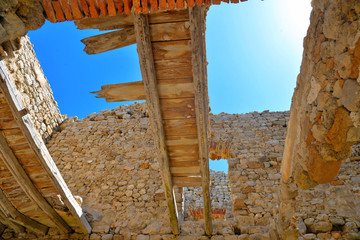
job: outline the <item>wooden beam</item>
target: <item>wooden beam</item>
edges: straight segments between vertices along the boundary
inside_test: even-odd
[[[7,141],[2,132],[0,132],[0,157],[4,162],[7,167],[14,177],[20,186],[27,195],[53,222],[61,231],[66,233],[71,232],[71,228],[68,225],[57,213],[41,194],[34,184],[32,182],[30,178],[25,171],[21,164],[16,157],[12,150],[9,146]]]
[[[112,30],[125,28],[134,25],[133,15],[119,14],[115,16],[101,16],[98,18],[85,18],[80,20],[74,21],[78,29],[98,29],[102,31]],[[164,12],[154,13],[149,14],[149,23],[152,24],[163,23],[188,21],[188,12],[185,8],[184,10],[177,10]]]
[[[174,185],[177,187],[201,187],[201,177],[173,177]]]
[[[148,16],[140,14],[133,14],[135,31],[137,42],[139,59],[141,71],[145,88],[146,98],[149,114],[150,125],[153,132],[155,146],[157,150],[160,169],[160,173],[162,178],[169,214],[171,226],[175,235],[179,234],[178,216],[171,173],[170,174],[169,161],[165,139],[165,133],[162,121],[159,97],[153,56],[150,35],[150,31],[148,19]]]
[[[0,190],[0,208],[6,217],[11,221],[30,229],[31,230],[37,233],[45,235],[48,231],[48,227],[28,217],[17,210],[8,199],[1,189]]]
[[[107,102],[133,101],[134,100],[145,100],[146,96],[144,86],[142,80],[137,82],[130,82],[126,83],[105,85],[101,86],[102,90],[96,91],[91,93],[98,94],[97,98],[105,98]],[[194,96],[193,90],[193,83],[188,81],[187,79],[178,79],[174,80],[166,80],[158,81],[158,93],[162,99],[167,98],[190,98]],[[192,81],[192,79],[189,80]]]
[[[193,76],[195,95],[195,106],[197,129],[199,145],[200,171],[201,170],[202,183],[204,206],[205,232],[209,237],[212,233],[211,204],[209,184],[210,180],[209,167],[208,130],[209,132],[209,102],[208,97],[207,74],[206,45],[205,44],[205,33],[206,13],[209,7],[197,6],[189,8],[190,29],[191,35],[192,63],[193,63]]]
[[[7,226],[8,227],[12,229],[17,233],[21,233],[25,231],[24,227],[23,227],[20,225],[16,223],[9,220],[1,210],[0,211],[0,222]]]
[[[107,33],[89,37],[81,40],[81,42],[85,44],[86,48],[85,46],[84,50],[88,55],[102,53],[104,52],[131,45],[136,43],[136,39],[133,27],[129,27],[120,30]]]
[[[144,85],[142,81],[138,81],[136,82],[132,82],[116,84],[106,85],[101,86],[101,90],[90,93],[97,94],[98,94],[97,98],[105,98],[107,102],[133,101],[136,100],[145,100],[146,98],[144,87]]]
[[[30,146],[34,152],[42,166],[47,173],[68,209],[74,217],[83,233],[88,234],[91,232],[91,227],[87,221],[81,208],[73,196],[61,175],[45,145],[45,144],[38,132],[36,131],[29,114],[24,114],[24,110],[25,108],[13,81],[11,81],[10,76],[2,61],[0,61],[0,89],[4,95],[13,113],[13,115]]]

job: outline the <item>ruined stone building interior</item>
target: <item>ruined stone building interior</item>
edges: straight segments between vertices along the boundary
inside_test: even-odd
[[[360,0],[313,0],[309,27],[304,42],[303,57],[292,100],[290,112],[252,112],[244,114],[209,113],[205,35],[207,10],[227,0],[0,0],[0,239],[92,239],[113,240],[210,239],[242,240],[341,239],[360,239],[360,75]],[[142,100],[146,102],[124,105],[92,114],[82,119],[62,115],[26,32],[41,28],[45,20],[52,22],[73,21],[79,29],[115,30],[83,39],[86,54],[96,54],[135,44],[138,52],[142,81],[107,85],[94,93],[109,102]],[[227,159],[228,173],[209,170],[209,160]],[[231,4],[246,4],[246,0],[231,0]]]

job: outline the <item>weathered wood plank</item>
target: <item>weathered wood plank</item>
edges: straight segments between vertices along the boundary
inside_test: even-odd
[[[172,162],[174,161],[175,162],[183,162],[194,161],[198,161],[198,154],[194,155],[196,154],[187,153],[185,154],[180,156],[178,155],[173,155],[170,157]]]
[[[169,161],[166,148],[165,139],[165,132],[162,123],[160,108],[159,96],[156,79],[153,56],[150,37],[150,32],[148,18],[146,15],[138,14],[134,14],[134,23],[137,42],[140,66],[146,93],[146,98],[149,114],[150,125],[153,133],[155,146],[158,153],[158,160],[160,167],[160,172],[164,187],[167,204],[170,220],[170,224],[175,235],[179,235],[179,230],[177,209],[175,200],[171,174],[169,167]]]
[[[17,210],[8,199],[5,195],[1,189],[0,190],[0,208],[7,218],[9,218],[11,222],[12,221],[21,225],[37,233],[44,234],[46,234],[48,230],[48,227],[42,224],[41,224],[34,220],[24,215]]]
[[[9,220],[1,210],[0,211],[0,222],[4,224],[8,227],[12,229],[17,233],[21,233],[25,231],[25,229],[20,225]]]
[[[170,163],[170,167],[200,167],[200,161],[171,161]]]
[[[192,41],[191,44],[193,68],[193,76],[195,95],[195,106],[197,130],[199,141],[199,157],[201,164],[200,168],[201,170],[202,183],[204,206],[205,232],[209,237],[212,233],[211,204],[209,184],[210,180],[209,167],[208,130],[209,132],[209,115],[208,117],[209,109],[208,91],[207,80],[207,62],[206,57],[205,34],[206,14],[209,7],[197,6],[189,8],[189,13],[191,37]]]
[[[158,81],[158,89],[160,98],[181,98],[181,97],[185,98],[189,98],[194,97],[194,91],[192,90],[194,86],[193,87],[192,79],[178,79],[176,80],[164,80]]]
[[[183,145],[167,146],[170,158],[171,157],[179,157],[187,155],[193,155],[198,158],[199,148],[198,144],[194,144],[192,145]]]
[[[84,50],[88,55],[95,54],[101,53],[119,48],[131,45],[136,43],[136,39],[133,27],[129,27],[121,30],[111,32],[99,35],[92,36],[81,40],[82,43],[84,43],[86,47],[85,46]]]
[[[173,178],[174,184],[175,186],[180,187],[201,187],[201,177],[175,177]]]
[[[8,145],[6,139],[0,131],[0,155],[3,160],[5,164],[21,187],[31,200],[36,203],[39,208],[51,219],[62,232],[70,232],[71,228],[67,224],[55,211],[52,207],[44,198],[39,191],[35,186],[19,162],[12,150]]]
[[[85,218],[85,216],[81,208],[76,201],[68,188],[45,145],[41,137],[34,127],[30,116],[27,114],[23,116],[25,108],[19,94],[10,78],[10,76],[5,67],[2,61],[0,61],[0,89],[7,100],[15,118],[19,126],[42,166],[47,173],[60,195],[63,201],[77,221],[81,230],[86,234],[91,233],[91,227]]]
[[[192,59],[190,56],[189,58],[185,58],[169,59],[161,59],[155,60],[155,66],[156,70],[168,69],[184,67],[191,67],[192,65]],[[191,77],[192,79],[192,76]]]
[[[172,99],[168,99],[164,98],[166,99],[160,99],[161,110],[162,118],[165,119],[177,119],[190,118],[194,118],[195,116],[195,107],[194,98],[184,98]]]
[[[75,24],[78,29],[99,29],[100,31],[120,29],[125,27],[134,26],[133,15],[118,14],[117,16],[101,16],[95,19],[90,18],[86,18],[76,21],[75,20]],[[173,10],[175,11],[170,11],[159,13],[153,13],[149,14],[149,24],[163,23],[174,22],[179,22],[188,21],[189,17],[187,10]]]
[[[187,135],[167,136],[166,140],[166,144],[168,148],[172,146],[183,145],[193,145],[198,144],[198,138],[196,134],[192,134],[194,135]]]
[[[193,166],[191,167],[170,167],[170,170],[173,177],[178,176],[200,176],[200,166]]]
[[[190,39],[190,26],[188,21],[184,21],[186,22],[171,22],[155,24],[150,25],[150,29],[151,39],[152,42],[162,41],[166,41],[181,40]]]
[[[144,85],[142,81],[138,81],[136,82],[132,82],[116,84],[106,85],[101,86],[101,90],[90,93],[98,94],[97,98],[106,98],[107,103],[108,102],[130,101],[139,100],[144,100],[146,97],[144,87]]]
[[[145,100],[146,96],[142,80],[137,82],[132,82],[126,83],[105,85],[101,86],[102,90],[96,91],[91,93],[98,94],[97,98],[105,98],[107,102],[131,101],[136,100]],[[172,80],[164,80],[158,81],[158,90],[159,94],[162,99],[167,98],[190,98],[194,96],[192,79],[177,79],[176,81]]]
[[[173,119],[163,120],[164,124],[164,127],[166,136],[177,135],[192,135],[197,133],[197,126],[196,122],[197,122],[195,118],[189,118],[187,119]]]
[[[190,66],[181,66],[181,67],[162,69],[157,69],[156,74],[157,78],[159,81],[165,79],[177,79],[192,78],[192,67]]]
[[[154,55],[154,60],[163,59],[169,59],[184,58],[191,57],[191,53],[190,46],[191,41],[189,40],[181,40],[177,41],[157,42],[153,42],[152,47]]]

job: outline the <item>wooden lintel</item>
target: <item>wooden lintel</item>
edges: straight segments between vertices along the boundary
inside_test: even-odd
[[[206,14],[209,7],[197,6],[189,8],[190,29],[191,35],[192,62],[193,64],[193,76],[195,95],[195,106],[197,129],[199,145],[199,154],[202,183],[204,206],[205,232],[209,237],[212,233],[211,204],[209,184],[210,180],[209,167],[208,133],[209,129],[209,102],[208,97],[207,74],[206,46],[205,43],[205,32]]]
[[[8,199],[1,189],[0,190],[0,208],[4,214],[9,220],[27,228],[37,233],[45,235],[48,231],[48,227],[32,219],[18,211],[12,204]]]
[[[147,15],[139,14],[133,14],[135,32],[136,36],[141,72],[145,88],[146,98],[149,114],[150,125],[153,133],[155,146],[158,154],[158,160],[165,193],[170,220],[170,224],[175,235],[179,234],[178,216],[171,173],[169,166],[169,160],[166,146],[164,126],[163,127],[160,107],[160,103],[158,89],[151,43],[149,21]]]
[[[98,18],[86,18],[79,20],[74,21],[78,29],[98,29],[101,31],[113,30],[125,28],[134,25],[133,15],[129,14],[130,15],[122,14],[118,14],[115,16],[101,16]],[[187,21],[188,17],[188,11],[185,9],[181,10],[177,10],[164,12],[154,13],[149,13],[149,23],[152,24],[163,23],[176,22]]]
[[[25,109],[20,95],[15,86],[13,81],[12,81],[8,72],[2,61],[0,61],[0,89],[4,95],[21,130],[38,159],[40,163],[48,175],[69,211],[74,217],[83,233],[87,234],[91,234],[91,227],[87,221],[81,208],[73,196],[61,175],[61,174],[47,149],[45,144],[38,132],[36,131],[30,116],[28,114],[24,115],[23,109]],[[64,227],[67,231],[67,227]]]
[[[107,102],[133,101],[136,100],[145,100],[146,96],[145,94],[144,85],[142,81],[138,81],[136,82],[132,82],[116,84],[106,85],[101,86],[101,90],[90,93],[97,94],[98,94],[97,98],[105,98]]]
[[[41,194],[34,184],[32,182],[30,178],[15,155],[12,150],[9,146],[7,141],[2,132],[0,132],[0,159],[2,159],[7,167],[22,189],[27,195],[51,220],[61,231],[66,233],[71,232],[71,228],[68,225],[57,213],[54,209]]]
[[[101,53],[131,45],[136,43],[135,32],[134,34],[134,29],[133,27],[129,27],[120,30],[107,33],[93,36],[86,38],[81,40],[81,42],[85,44],[86,48],[85,46],[84,50],[88,55],[95,54]]]
[[[177,187],[201,187],[201,177],[173,177],[174,185]]]

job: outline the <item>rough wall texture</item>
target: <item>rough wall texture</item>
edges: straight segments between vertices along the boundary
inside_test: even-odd
[[[48,145],[49,150],[73,193],[83,198],[83,207],[87,212],[94,230],[91,239],[112,239],[169,239],[171,234],[161,181],[151,136],[145,104],[136,104],[128,106],[124,105],[113,110],[107,110],[97,114],[93,114],[82,120],[74,118],[67,119],[60,127],[61,131],[54,134]],[[220,114],[211,116],[212,137],[215,141],[232,139],[231,150],[233,157],[229,160],[229,177],[234,210],[234,216],[226,221],[215,221],[214,239],[275,239],[275,218],[277,210],[280,173],[279,166],[282,155],[288,112],[256,112],[245,114]],[[344,201],[349,201],[356,206],[360,206],[356,201],[360,199],[358,174],[359,161],[354,159],[344,163],[344,168],[337,180],[328,185],[316,187],[314,190],[301,192],[299,196],[297,220],[300,228],[307,224],[308,228],[300,233],[307,239],[314,237],[329,239],[331,235],[347,233],[341,239],[356,239],[359,235],[359,222]],[[183,239],[204,239],[203,221],[183,221],[181,225]],[[185,201],[195,201],[186,199],[189,195],[189,189],[184,189]],[[180,203],[181,193],[177,193],[177,198]],[[344,197],[343,192],[347,193],[350,197]]]
[[[231,199],[231,194],[228,176],[226,172],[210,170],[210,191],[212,211],[212,215],[213,219],[222,220],[229,220],[233,218],[233,203]],[[203,220],[203,207],[202,188],[195,188],[184,188],[184,208],[185,220],[187,221],[200,219]]]
[[[49,137],[58,127],[63,121],[65,117],[61,115],[56,102],[53,97],[53,94],[48,81],[45,77],[28,37],[23,37],[20,39],[21,47],[18,51],[14,52],[15,56],[16,57],[3,59],[3,61],[11,76],[15,81],[15,85],[20,93],[28,112],[29,112],[36,128],[45,141],[49,138]]]

